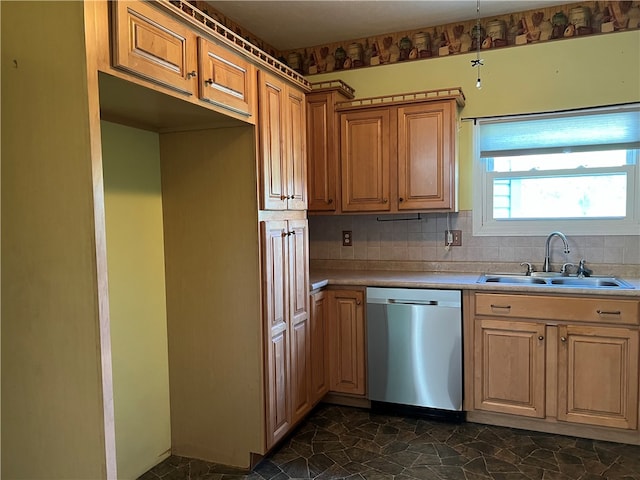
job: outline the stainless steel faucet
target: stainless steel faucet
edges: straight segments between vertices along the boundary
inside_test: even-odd
[[[545,247],[545,256],[543,266],[543,272],[550,272],[550,243],[552,238],[556,236],[562,239],[564,246],[564,253],[566,254],[570,253],[568,242],[566,236],[562,233],[558,231],[554,231],[547,236]]]

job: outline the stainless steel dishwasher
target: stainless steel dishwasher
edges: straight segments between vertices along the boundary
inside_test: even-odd
[[[460,419],[462,414],[462,335],[461,292],[453,290],[434,290],[399,288],[377,288],[369,287],[367,293],[368,388],[373,407],[377,401],[389,405],[418,407],[423,413]]]

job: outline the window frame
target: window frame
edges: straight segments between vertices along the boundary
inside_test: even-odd
[[[481,119],[475,122],[473,130],[473,188],[472,223],[474,236],[545,236],[548,232],[559,230],[571,235],[640,235],[640,149],[628,150],[635,163],[618,167],[606,167],[583,169],[565,169],[541,171],[531,174],[523,173],[487,172],[485,161],[481,158],[480,139],[480,128],[482,120],[489,121],[489,119]],[[493,180],[497,177],[514,176],[520,178],[530,177],[557,176],[574,172],[578,174],[600,173],[606,171],[627,172],[627,191],[626,214],[625,218],[586,218],[500,219],[493,219]],[[519,120],[536,117],[553,117],[548,114],[533,114],[502,117],[501,121]],[[619,107],[604,107],[587,111],[615,112]],[[561,113],[565,116],[573,114],[580,115],[587,109]],[[583,148],[585,150],[603,150],[600,146]],[[616,149],[616,145],[611,145],[611,150]],[[637,108],[639,104],[633,104],[632,108]],[[540,149],[541,154],[548,153]]]

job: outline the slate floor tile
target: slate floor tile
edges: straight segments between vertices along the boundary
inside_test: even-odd
[[[469,423],[450,424],[417,417],[386,415],[356,408],[321,404],[286,440],[251,472],[179,456],[172,456],[142,475],[139,480],[396,480],[640,480],[640,446],[628,445]]]

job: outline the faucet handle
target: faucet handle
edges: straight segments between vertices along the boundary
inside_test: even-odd
[[[526,276],[531,276],[531,274],[536,270],[530,262],[523,262],[519,265],[523,266],[527,265],[527,269],[525,273]]]
[[[585,260],[581,258],[576,274],[580,277],[588,277],[593,273],[591,269],[587,268],[585,265]]]
[[[566,262],[568,263],[564,263],[561,268],[561,274],[566,275],[568,275],[569,274],[568,269],[570,267],[575,267],[575,264],[574,264],[570,262]]]

